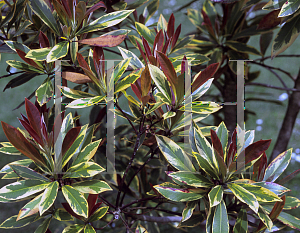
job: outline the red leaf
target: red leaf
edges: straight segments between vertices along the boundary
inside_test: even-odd
[[[90,83],[94,82],[86,75],[79,73],[74,72],[70,72],[66,71],[67,72],[62,72],[62,78],[71,82],[79,84]]]
[[[299,169],[295,171],[289,175],[279,181],[278,184],[284,185],[282,184],[284,184],[295,177],[296,175],[300,173],[300,169]]]
[[[272,140],[261,140],[252,144],[245,148],[244,153],[245,151],[245,164],[247,164],[253,160],[257,159],[257,158],[269,148],[271,141]]]
[[[50,47],[50,44],[48,39],[46,35],[41,31],[40,30],[39,36],[39,40],[40,48],[45,48]]]
[[[141,75],[141,83],[142,97],[147,96],[150,90],[151,86],[151,78],[150,73],[148,67],[149,66],[146,66],[143,71]]]
[[[34,140],[42,146],[43,146],[43,143],[41,139],[29,124],[25,121],[21,119],[19,119],[19,121],[25,129],[30,135]]]
[[[40,138],[41,138],[41,129],[40,124],[41,118],[39,110],[38,110],[34,104],[30,102],[26,97],[25,100],[25,107],[28,119],[30,123],[30,125]]]
[[[96,203],[93,207],[90,212],[90,216],[91,215],[99,208],[102,203],[103,202],[98,202],[100,203]]]
[[[177,28],[174,35],[172,39],[172,44],[171,48],[173,48],[176,44],[178,40],[179,36],[181,32],[181,23]]]
[[[113,47],[117,46],[123,42],[126,36],[127,35],[104,35],[96,38],[92,38],[80,40],[78,42],[83,44],[87,44],[92,46],[107,47]]]
[[[181,63],[181,74],[185,73],[185,67],[187,60],[186,56],[184,55],[183,59]]]
[[[89,215],[87,216],[91,216],[93,207],[94,207],[98,198],[98,194],[89,194],[88,198],[87,199],[88,205]]]
[[[84,18],[88,16],[89,16],[89,14],[102,7],[106,9],[104,10],[107,10],[107,8],[103,1],[101,1],[95,4],[86,11]]]
[[[163,48],[162,53],[166,54],[167,49],[169,46],[171,40],[169,39],[167,39],[165,43]]]
[[[217,135],[215,131],[211,130],[210,129],[212,143],[213,147],[217,153],[218,153],[220,157],[224,158],[224,156],[221,142]]]
[[[152,55],[151,50],[151,49],[148,42],[143,38],[145,37],[142,37],[142,41],[146,54],[149,61],[150,61],[150,58],[148,58]]]
[[[175,19],[174,14],[172,13],[169,19],[168,25],[167,28],[167,32],[168,38],[169,38],[173,37],[174,33],[174,29]]]
[[[161,67],[161,68],[166,76],[171,85],[173,90],[175,91],[178,84],[178,78],[175,70],[172,64],[172,63],[166,55],[160,52],[157,52],[158,56],[158,60]]]
[[[4,132],[7,138],[13,146],[23,154],[34,161],[35,162],[41,165],[44,165],[44,162],[41,156],[34,146],[29,142],[27,140],[19,130],[12,126],[2,121],[1,120],[1,124]]]
[[[215,74],[218,68],[219,64],[220,63],[214,63],[210,65],[202,71],[197,74],[194,78],[194,80],[192,84],[192,92],[194,92],[196,90],[208,80]]]
[[[64,8],[68,15],[71,20],[72,17],[72,13],[70,7],[72,6],[69,6],[68,2],[64,0],[61,1]]]
[[[64,141],[63,139],[62,150],[62,155],[64,155],[71,146],[77,137],[80,132],[81,128],[82,127],[74,127],[69,130],[65,136]]]
[[[67,212],[76,218],[82,220],[81,216],[77,215],[71,208],[68,203],[61,203],[63,207],[64,207]]]
[[[164,38],[162,29],[161,29],[156,36],[154,41],[153,48],[153,54],[155,55],[154,51],[156,50],[158,51],[162,51],[163,48]]]
[[[26,53],[18,49],[16,49],[16,51],[22,60],[29,64],[30,65],[38,69],[41,69],[40,65],[39,67],[38,64],[33,60],[25,57],[26,55]]]
[[[94,66],[99,77],[102,77],[104,73],[105,65],[104,61],[102,60],[104,60],[104,56],[103,49],[100,47],[96,46],[94,49],[93,54]]]
[[[203,18],[203,23],[201,24],[205,25],[209,33],[214,37],[215,37],[215,33],[213,29],[212,22],[211,23],[210,19],[203,9],[201,11]]]
[[[148,63],[144,53],[140,45],[137,41],[136,39],[136,43],[141,54],[146,65],[148,64],[146,63]]]
[[[265,171],[268,165],[267,162],[267,157],[265,152],[264,152],[260,160],[260,163],[258,171],[258,180],[256,181],[262,181],[264,177]]]
[[[142,101],[142,98],[141,93],[138,88],[135,84],[131,84],[131,87],[133,91],[140,101]]]
[[[271,12],[264,16],[259,23],[257,29],[269,29],[275,27],[281,23],[281,19],[278,15],[280,11],[280,9],[279,9]]]

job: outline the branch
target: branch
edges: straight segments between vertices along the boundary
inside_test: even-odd
[[[300,96],[300,92],[293,92],[289,99],[288,105],[284,119],[280,130],[271,156],[269,162],[273,160],[277,155],[285,151],[287,148],[295,123],[298,114],[300,109],[300,101],[299,103]],[[300,70],[299,68],[299,72],[295,82],[294,89],[300,89]]]
[[[116,106],[128,121],[134,130],[137,135],[138,133],[132,122],[123,111],[117,103],[116,102]]]
[[[297,55],[292,54],[288,55],[278,55],[275,57],[300,57],[300,55]],[[264,60],[272,58],[271,56],[266,56],[268,57],[264,57],[253,60],[255,61],[259,60],[260,61],[264,61]]]
[[[250,83],[245,83],[245,86],[261,86],[270,88],[274,89],[283,90],[287,91],[300,92],[300,87],[299,89],[293,88],[278,87],[267,84],[265,84],[252,82]]]
[[[144,215],[130,215],[134,218],[138,220],[146,221],[151,222],[167,223],[172,222],[180,222],[182,219],[182,217],[176,216],[168,216],[160,217]]]

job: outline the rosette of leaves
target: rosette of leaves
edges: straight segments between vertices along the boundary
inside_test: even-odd
[[[59,220],[60,211],[55,208],[54,204],[59,191],[61,191],[65,199],[74,213],[84,218],[88,218],[90,209],[84,194],[97,194],[111,189],[107,183],[93,178],[93,177],[105,170],[92,160],[102,139],[92,142],[92,138],[95,126],[91,126],[85,125],[81,127],[74,127],[74,120],[70,112],[63,120],[61,118],[64,114],[58,116],[53,124],[52,129],[48,120],[49,118],[45,107],[39,109],[33,104],[29,100],[25,99],[25,105],[27,116],[22,115],[22,119],[18,119],[26,130],[18,129],[4,122],[1,122],[4,132],[9,141],[1,144],[4,146],[0,149],[2,153],[24,155],[27,159],[18,160],[8,164],[0,170],[5,174],[2,179],[17,179],[17,181],[0,188],[0,196],[1,202],[11,202],[32,199],[20,210],[18,215],[10,217],[0,225],[1,228],[9,228],[20,227],[28,224],[36,219],[46,218],[40,227],[46,230],[50,222],[53,217]],[[61,215],[66,215],[65,210]]]
[[[128,88],[131,84],[135,82],[139,76],[134,72],[132,72],[126,76],[122,78],[123,75],[127,68],[129,64],[131,59],[126,59],[122,61],[115,66],[109,67],[107,71],[105,68],[105,63],[103,49],[100,47],[95,47],[94,50],[90,50],[89,54],[87,58],[88,63],[81,54],[77,53],[77,57],[80,68],[81,67],[85,74],[78,73],[72,72],[63,72],[62,77],[70,81],[77,83],[88,83],[88,87],[87,91],[76,90],[66,87],[61,87],[62,93],[67,97],[75,100],[68,104],[66,107],[73,108],[82,108],[97,104],[106,104],[108,94],[113,95],[123,91]],[[89,93],[88,90],[92,90],[95,94]]]
[[[186,203],[182,216],[182,220],[179,226],[196,226],[206,219],[206,232],[258,232],[266,230],[274,231],[280,227],[285,225],[300,230],[300,220],[289,214],[282,211],[285,206],[288,208],[292,205],[297,208],[299,201],[296,197],[287,197],[283,194],[290,190],[275,182],[288,165],[291,159],[292,149],[288,150],[279,155],[268,166],[265,152],[269,147],[271,140],[261,140],[253,143],[254,137],[254,131],[244,131],[237,127],[231,138],[231,142],[227,148],[228,133],[224,123],[220,123],[216,131],[211,130],[210,138],[211,144],[203,135],[195,124],[190,128],[189,139],[190,147],[197,164],[194,164],[185,151],[172,140],[164,136],[156,135],[158,145],[162,153],[174,170],[167,173],[175,183],[164,183],[153,187],[166,198],[172,201]],[[258,225],[252,224],[248,219],[248,214],[262,222]],[[235,224],[229,223],[230,219],[236,219]],[[195,216],[192,215],[195,210]]]

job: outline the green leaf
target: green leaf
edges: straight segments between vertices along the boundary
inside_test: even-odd
[[[106,182],[98,180],[88,180],[84,181],[78,182],[72,184],[72,187],[78,191],[82,193],[97,194],[101,193],[105,191],[110,191],[112,190],[108,184]]]
[[[155,36],[145,25],[138,22],[135,22],[135,26],[139,34],[145,38],[147,42],[153,45],[154,41],[154,38]]]
[[[35,220],[36,216],[32,215],[33,216],[26,217],[17,221],[17,215],[15,215],[7,219],[2,223],[1,222],[0,228],[9,229],[16,228],[20,228],[29,224]]]
[[[168,183],[162,183],[164,184],[156,185],[154,187],[155,189],[166,198],[173,201],[177,202],[181,202],[192,201],[200,199],[205,195],[205,192],[200,190],[200,188],[198,192],[197,193],[197,189],[184,189],[179,186],[179,185]]]
[[[257,183],[252,183],[252,185],[260,186],[261,187],[265,188],[269,190],[277,195],[281,195],[285,193],[286,192],[290,191],[290,190],[278,184],[271,182],[255,182]]]
[[[183,209],[182,216],[182,221],[180,222],[183,222],[191,218],[192,215],[194,210],[195,209],[197,204],[198,204],[198,201],[189,201],[188,203],[187,201],[185,208]]]
[[[41,215],[50,208],[53,204],[56,198],[59,186],[59,184],[57,181],[53,181],[55,182],[50,183],[43,193],[42,198],[39,205],[39,209],[40,215]]]
[[[60,35],[60,31],[58,26],[57,21],[52,14],[51,10],[48,6],[46,2],[42,0],[33,0],[29,2],[28,2],[31,8],[36,15],[51,29],[55,32],[56,35]]]
[[[213,79],[209,79],[192,93],[192,100],[194,101],[200,98],[203,94],[207,92],[207,91],[210,87],[213,81]]]
[[[134,53],[130,51],[125,49],[118,46],[118,48],[124,60],[125,59],[131,58],[129,65],[130,66],[135,70],[141,68],[145,67],[144,66],[144,65],[140,60]]]
[[[240,183],[238,184],[253,194],[254,194],[258,201],[263,202],[269,202],[282,201],[276,194],[266,188],[262,187],[259,187],[255,185],[250,184],[246,184]]]
[[[40,49],[33,49],[29,51],[26,55],[26,58],[28,58],[38,61],[42,61],[46,60],[47,56],[49,53],[51,49],[52,48],[42,48]]]
[[[87,145],[79,154],[75,159],[72,164],[73,166],[83,162],[86,162],[90,160],[95,154],[96,153],[100,143],[103,140],[101,139],[96,141],[95,141]]]
[[[164,96],[168,101],[169,105],[173,104],[172,103],[171,92],[169,84],[168,85],[167,79],[163,72],[157,67],[149,64],[149,69],[151,77],[154,82],[159,90]]]
[[[85,92],[77,90],[71,89],[67,87],[61,86],[58,87],[61,88],[61,92],[64,93],[62,94],[69,98],[76,99],[84,98],[95,97],[95,95],[90,93]]]
[[[285,204],[283,209],[294,209],[299,207],[300,205],[300,200],[298,198],[290,196],[287,196],[286,199]]]
[[[139,223],[135,230],[135,233],[148,233],[148,231],[141,225]]]
[[[213,219],[212,233],[229,233],[229,224],[227,212],[225,202],[222,200],[216,207]]]
[[[4,146],[0,148],[0,153],[2,153],[12,155],[21,155],[21,154],[10,142],[10,145],[8,146]],[[0,173],[2,170],[1,168],[1,170]]]
[[[64,208],[57,208],[53,214],[53,216],[56,220],[61,221],[73,221],[74,219],[72,215],[67,212]]]
[[[94,176],[105,170],[105,169],[96,163],[92,162],[83,162],[69,168],[64,175],[63,178],[78,178],[83,177],[85,178]]]
[[[290,149],[278,155],[269,165],[265,171],[265,173],[263,181],[274,182],[285,170],[291,161],[292,149]]]
[[[294,229],[300,230],[300,219],[289,214],[284,212],[280,212],[279,216],[277,218],[279,221],[290,227]],[[273,207],[265,206],[264,207],[268,213],[271,212],[272,208]]]
[[[201,157],[205,159],[214,170],[215,174],[218,175],[219,171],[219,166],[212,147],[208,141],[203,135],[202,132],[194,128],[195,144],[198,152]]]
[[[28,72],[35,73],[42,73],[43,75],[44,71],[37,69],[30,65],[29,64],[18,61],[12,60],[7,61],[5,62],[12,67]]]
[[[179,172],[173,172],[169,174],[169,176],[186,184],[191,186],[198,187],[210,187],[213,185],[211,181],[204,176],[197,172],[177,171]]]
[[[68,185],[64,185],[62,188],[62,192],[66,200],[70,206],[73,211],[78,215],[82,216],[86,218],[88,217],[88,204],[85,198],[82,194],[72,187]]]
[[[10,164],[11,169],[18,175],[25,179],[35,179],[43,181],[50,182],[50,181],[51,180],[46,177],[31,169],[26,166],[18,165],[14,164]]]
[[[57,60],[61,58],[66,56],[68,52],[69,48],[69,43],[68,41],[64,41],[57,44],[52,48],[47,56],[47,60],[45,60],[49,63]]]
[[[8,200],[19,200],[27,197],[39,192],[43,190],[47,187],[49,183],[46,183],[39,180],[22,180],[7,185],[1,188],[0,191],[0,197],[4,198]]]
[[[276,57],[279,54],[286,50],[296,39],[300,33],[300,15],[296,15],[291,21],[285,23],[281,28],[275,38],[272,45],[272,50],[271,54],[272,58]]]
[[[176,112],[171,111],[167,111],[169,112],[164,113],[162,117],[163,117],[164,120],[166,120],[166,119],[174,117],[176,114]]]
[[[28,26],[32,25],[32,22],[28,21],[30,20],[25,20],[24,22],[18,29],[15,33],[14,36],[15,37],[22,35]]]
[[[36,90],[36,94],[37,100],[40,106],[41,106],[46,103],[50,101],[51,97],[52,97],[54,92],[53,88],[52,83],[48,77],[41,86]]]
[[[221,142],[223,148],[223,152],[224,156],[225,156],[227,148],[228,140],[228,131],[224,123],[225,122],[221,122],[218,127],[216,131],[217,135]]]
[[[223,189],[221,185],[218,185],[211,189],[211,190],[208,194],[209,199],[210,203],[210,208],[211,208],[220,204],[223,199]]]
[[[146,115],[147,115],[153,112],[157,109],[163,105],[165,104],[162,102],[156,102],[155,104],[150,107],[152,108],[149,108],[145,114]]]
[[[75,225],[71,225],[65,228],[62,233],[79,233],[84,229],[85,225],[81,224],[73,224]]]
[[[233,193],[241,202],[246,203],[256,214],[258,211],[258,209],[259,205],[257,200],[255,196],[251,193],[239,185],[234,183],[229,183],[228,186],[229,188]]]
[[[221,109],[223,107],[213,102],[203,101],[194,101],[196,102],[192,102],[192,107],[191,111],[187,109],[185,109],[185,106],[183,106],[178,110],[189,112],[200,114],[211,114]]]
[[[243,53],[247,53],[255,55],[257,55],[261,56],[261,53],[255,48],[244,43],[239,42],[235,41],[226,41],[225,45],[238,52]]]
[[[280,13],[279,11],[278,17],[284,17],[292,14],[296,12],[300,7],[300,0],[289,0],[284,3],[282,7]]]
[[[39,204],[42,198],[43,193],[37,196],[20,209],[20,210],[17,217],[17,222],[20,219],[33,215],[39,212]]]
[[[247,211],[243,208],[239,211],[238,215],[233,231],[233,233],[247,233],[248,231],[248,226]]]
[[[268,10],[274,10],[281,9],[284,3],[286,3],[286,0],[271,0],[261,9]]]
[[[214,208],[209,208],[208,217],[207,215],[206,224],[206,233],[213,233],[213,219],[215,211],[215,208],[217,207],[212,207]]]
[[[30,50],[27,46],[19,42],[15,41],[4,41],[15,53],[17,48],[18,49],[26,53],[28,53]]]
[[[77,56],[78,48],[78,38],[76,36],[71,40],[70,45],[70,52],[71,58],[73,63],[75,64]]]
[[[49,226],[50,222],[52,218],[53,217],[49,217],[43,221],[41,225],[39,225],[39,226],[35,231],[34,233],[45,233],[47,230]]]
[[[88,224],[86,224],[84,229],[84,233],[96,233],[95,229],[90,225]]]
[[[80,132],[70,148],[68,150],[63,156],[62,161],[62,169],[65,166],[75,153],[80,146],[83,141],[84,138],[86,133],[87,127],[88,126],[83,126],[85,127],[82,127]]]
[[[105,28],[113,26],[119,23],[129,16],[134,10],[121,10],[123,11],[118,11],[107,14],[104,15],[100,17],[92,22],[88,24],[77,32],[76,35],[80,35],[84,33],[101,30],[105,29]]]
[[[129,75],[125,77],[117,84],[114,92],[115,94],[124,90],[131,86],[131,84],[133,84],[139,77],[138,75],[134,74],[129,74]]]
[[[106,207],[102,207],[96,210],[88,220],[90,222],[92,222],[100,220],[107,212],[109,208],[108,206]]]
[[[262,222],[266,225],[269,230],[271,230],[273,226],[273,222],[272,221],[264,209],[260,206],[260,207],[257,214],[258,214],[258,215]]]
[[[155,135],[159,147],[162,153],[166,159],[172,166],[181,171],[189,171],[194,172],[196,171],[190,159],[182,149],[175,142],[168,138],[164,136]]]

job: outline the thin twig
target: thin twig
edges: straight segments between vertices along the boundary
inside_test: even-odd
[[[120,210],[122,210],[132,205],[137,203],[146,201],[156,199],[160,197],[156,196],[153,196],[151,197],[145,198],[137,200],[134,201],[121,207]]]
[[[134,130],[137,135],[138,133],[132,122],[123,111],[117,103],[116,102],[116,106],[128,121]]]
[[[267,84],[257,83],[252,82],[250,83],[245,83],[245,86],[261,86],[270,88],[275,89],[289,91],[299,92],[300,90],[300,89],[290,88],[278,87]]]
[[[111,203],[108,201],[103,197],[99,195],[98,194],[98,198],[100,198],[103,202],[104,200],[105,204],[115,209],[116,209],[116,206]]]
[[[300,57],[300,55],[297,55],[292,54],[288,55],[279,55],[275,56],[278,58],[279,57]],[[271,56],[267,56],[267,57],[260,58],[253,60],[255,61],[259,60],[260,61],[264,61],[264,60],[272,58]]]

